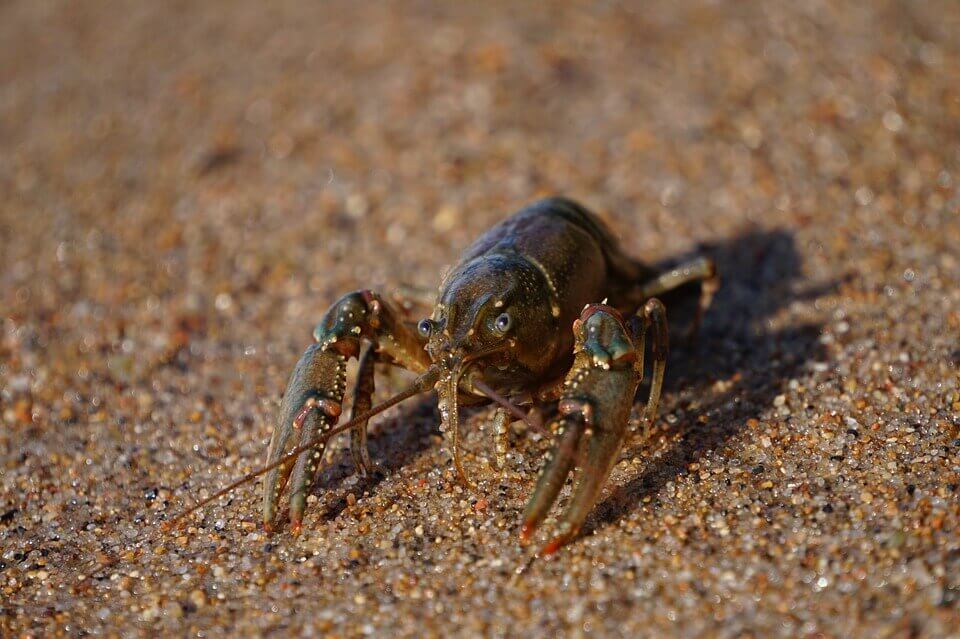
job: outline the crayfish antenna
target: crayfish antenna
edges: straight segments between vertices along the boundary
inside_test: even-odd
[[[348,430],[357,424],[385,411],[408,398],[430,391],[439,379],[439,370],[435,365],[422,374],[406,389],[346,422],[306,441],[273,462],[248,473],[190,507],[163,524],[162,528],[167,531],[171,530],[183,519],[217,499],[285,464],[292,464],[299,455],[327,442],[332,436]]]

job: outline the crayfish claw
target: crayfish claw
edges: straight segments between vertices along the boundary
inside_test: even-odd
[[[345,387],[346,357],[334,349],[329,349],[320,344],[312,344],[302,355],[289,379],[281,405],[280,416],[272,437],[267,457],[267,464],[277,462],[285,453],[294,433],[298,434],[294,446],[307,442],[329,430],[337,423]],[[290,486],[290,520],[292,529],[299,530],[305,505],[307,491],[314,476],[325,446],[324,442],[318,442],[312,449],[299,455],[294,462],[285,464],[267,473],[263,483],[262,516],[264,529],[270,532],[274,528],[279,497],[286,484]]]
[[[521,541],[529,540],[558,497],[568,476],[574,474],[574,487],[570,502],[559,518],[554,533],[540,551],[541,556],[549,556],[577,536],[584,521],[596,502],[617,458],[626,433],[635,394],[642,377],[643,328],[638,336],[627,325],[618,311],[606,305],[587,305],[574,325],[576,347],[574,364],[565,380],[558,406],[560,416],[550,427],[557,433],[556,443],[548,455],[536,487],[526,508],[520,533]]]

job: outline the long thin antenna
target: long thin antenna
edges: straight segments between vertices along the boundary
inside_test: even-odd
[[[347,422],[336,427],[301,444],[273,462],[243,476],[169,520],[162,525],[164,530],[170,530],[183,519],[204,506],[243,485],[292,460],[322,442],[376,415],[409,398],[430,390],[439,378],[439,368],[432,366],[416,379],[410,387],[355,417]]]

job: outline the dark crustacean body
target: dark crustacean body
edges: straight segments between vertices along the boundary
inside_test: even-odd
[[[690,282],[702,282],[697,319],[709,303],[717,281],[712,263],[703,257],[661,274],[624,254],[607,226],[580,205],[560,197],[534,203],[494,226],[472,244],[444,279],[430,317],[414,323],[389,299],[366,289],[347,294],[332,305],[314,330],[315,344],[306,350],[291,376],[268,454],[268,466],[249,477],[267,473],[264,484],[263,521],[268,530],[275,524],[277,502],[285,485],[289,487],[291,528],[300,530],[306,495],[327,440],[335,433],[351,429],[351,451],[361,473],[371,470],[365,436],[368,417],[405,397],[436,388],[444,431],[457,472],[465,484],[471,485],[459,452],[459,407],[494,401],[497,462],[503,466],[510,421],[526,416],[522,407],[558,400],[557,417],[548,425],[557,439],[526,511],[520,536],[527,538],[547,514],[571,471],[576,472],[573,496],[544,552],[549,554],[574,537],[598,497],[619,453],[643,369],[645,343],[650,336],[653,376],[645,420],[648,426],[655,416],[667,351],[667,330],[665,310],[655,296]],[[420,374],[412,389],[371,410],[375,362],[396,364]],[[360,358],[351,421],[336,428],[345,389],[346,361],[353,356]],[[287,445],[299,430],[298,447],[288,452]]]

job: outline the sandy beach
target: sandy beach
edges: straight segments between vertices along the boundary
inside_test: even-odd
[[[960,637],[960,5],[953,1],[548,3],[69,2],[16,0],[0,5],[0,634],[4,637],[480,637]],[[356,476],[345,437],[328,450],[299,537],[260,529],[259,485],[246,486],[164,533],[162,522],[263,462],[287,377],[326,307],[355,288],[437,287],[444,269],[487,227],[531,201],[555,193],[575,198],[600,214],[631,254],[663,268],[700,253],[716,259],[723,282],[696,342],[672,345],[659,420],[648,440],[635,428],[581,537],[551,559],[518,542],[520,516],[550,440],[517,424],[506,471],[494,468],[491,407],[467,412],[463,446],[476,491],[460,486],[440,439],[435,397],[414,398],[374,420],[369,441],[376,475]],[[412,377],[382,370],[375,397],[388,398]],[[689,304],[667,309],[678,335],[690,320]],[[631,423],[639,427],[646,392],[641,389]]]

